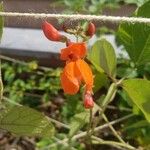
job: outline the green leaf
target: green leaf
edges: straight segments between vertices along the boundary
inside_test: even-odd
[[[141,65],[150,62],[150,25],[146,24],[138,23],[133,24],[125,23],[121,23],[119,27],[118,34],[118,36],[128,53],[131,59],[138,65]],[[149,1],[143,5],[135,12],[135,16],[138,17],[145,17],[150,18],[150,1]]]
[[[147,120],[150,122],[150,81],[143,79],[131,79],[123,81],[123,88],[127,93],[131,99],[144,114]]]
[[[145,3],[140,7],[139,8],[137,12],[137,16],[143,16],[147,18],[150,18],[150,8],[149,10],[150,6],[150,0],[146,0],[148,1]]]
[[[71,122],[70,127],[69,137],[71,137],[78,131],[86,124],[89,123],[90,114],[90,110],[85,110],[85,111],[74,115],[72,118]],[[95,104],[94,103],[94,108],[92,110],[92,116],[94,116],[94,115],[99,109],[97,105]]]
[[[110,76],[115,76],[116,72],[116,57],[114,49],[110,43],[106,40],[105,39],[101,39],[97,41],[92,47],[91,51],[89,53],[88,58],[99,72],[104,72],[108,74]]]
[[[103,73],[95,72],[94,75],[95,75],[94,82],[94,90],[93,88],[94,93],[101,89],[103,87],[107,87],[108,85],[108,80],[107,76]]]
[[[3,32],[4,22],[4,17],[0,16],[0,40],[1,40]],[[3,2],[1,2],[0,5],[0,12],[3,12]]]
[[[86,124],[88,123],[90,114],[89,113],[88,111],[84,111],[84,112],[79,113],[74,116],[73,117],[71,121],[70,128],[69,137],[71,137],[79,130]]]
[[[8,131],[20,136],[25,136],[23,135],[32,136],[51,137],[54,133],[54,128],[53,126],[44,115],[37,111],[30,108],[24,106],[6,105],[5,107],[0,109],[0,128]]]

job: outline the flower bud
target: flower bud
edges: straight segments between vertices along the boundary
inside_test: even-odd
[[[84,107],[87,109],[93,108],[94,107],[94,103],[91,93],[87,92],[86,92],[84,96]]]
[[[42,24],[42,29],[44,33],[47,38],[48,39],[52,41],[56,41],[65,42],[67,38],[59,33],[59,31],[52,25],[46,21]]]
[[[96,29],[94,24],[91,22],[90,22],[87,27],[86,35],[92,37],[95,33]]]

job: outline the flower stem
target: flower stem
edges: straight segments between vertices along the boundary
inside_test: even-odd
[[[125,143],[121,143],[112,141],[104,141],[103,139],[93,136],[92,135],[92,139],[93,139],[99,142],[99,144],[110,145],[116,147],[121,147],[125,148],[129,150],[137,150],[135,148]]]
[[[117,84],[116,83],[112,83],[109,88],[106,96],[102,102],[101,105],[102,110],[104,111],[107,106],[113,99],[117,91]]]
[[[109,127],[112,131],[115,137],[122,143],[127,144],[125,142],[116,131],[112,125],[110,124],[109,123],[109,122],[105,114],[102,114],[103,119],[107,122],[105,123],[108,123]]]
[[[92,128],[92,121],[93,109],[92,108],[88,111],[90,111],[89,122],[89,124],[87,132],[87,136],[90,147],[89,149],[92,150],[92,142],[91,135],[92,137],[92,132],[90,132]]]
[[[110,122],[109,123],[109,124],[114,125],[112,124],[116,124],[123,121],[128,119],[134,116],[134,114],[130,114],[128,115],[123,117]],[[77,139],[85,137],[87,135],[87,131],[83,132],[82,132],[75,135],[70,139],[72,140],[77,140]],[[57,145],[66,143],[66,141],[67,143],[69,139],[67,138],[64,139],[58,142],[52,144],[46,147],[51,148]],[[107,127],[109,127],[108,123],[106,123],[106,124],[99,126],[94,129],[94,132],[97,132]],[[92,132],[91,130],[90,132]],[[122,144],[121,142],[120,144]]]

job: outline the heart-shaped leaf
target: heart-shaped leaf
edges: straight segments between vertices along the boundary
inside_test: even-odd
[[[105,39],[101,39],[97,41],[92,47],[90,52],[89,53],[88,58],[99,72],[104,72],[108,74],[110,76],[115,76],[116,72],[116,57],[114,49],[110,43],[106,40]]]

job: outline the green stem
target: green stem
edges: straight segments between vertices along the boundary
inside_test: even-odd
[[[106,96],[102,102],[101,104],[102,110],[106,110],[105,109],[107,106],[113,99],[116,93],[117,89],[117,84],[116,83],[112,83],[109,88],[108,91],[107,95]]]
[[[103,139],[93,136],[92,135],[92,139],[93,139],[99,142],[99,144],[110,145],[115,147],[119,147],[117,146],[125,148],[129,150],[137,150],[135,148],[125,143],[121,143],[112,141],[104,141]]]
[[[92,120],[93,110],[92,109],[88,110],[90,111],[89,122],[88,130],[87,131],[87,140],[90,146],[89,150],[90,149],[91,150],[92,148],[92,143],[91,139],[92,133],[90,132],[92,127]]]
[[[15,63],[16,63],[27,66],[29,64],[27,62],[19,60],[17,60],[13,58],[8,57],[3,55],[0,55],[0,59],[1,59]],[[46,71],[51,71],[51,69],[47,67],[42,66],[38,66],[39,69]]]
[[[97,106],[98,107],[100,111],[100,116],[101,114],[103,118],[103,116],[104,112],[107,106],[114,98],[117,91],[117,84],[116,83],[112,83],[109,88],[106,96],[102,102],[101,105],[101,107]],[[91,132],[91,136],[93,134],[94,130],[92,130]],[[119,139],[120,140],[123,142],[124,141],[120,139],[120,136]],[[117,135],[117,139],[118,137],[120,135]],[[97,124],[96,122],[95,126]],[[112,126],[111,128],[113,128]]]
[[[134,114],[130,114],[128,115],[113,121],[109,122],[109,124],[113,125],[114,124],[121,122],[130,118],[134,116]],[[80,138],[82,138],[86,136],[87,136],[87,131],[83,132],[82,132],[73,136],[71,139],[72,140],[76,140]],[[66,143],[66,141],[67,143],[69,139],[67,138],[64,139],[58,142],[52,144],[46,147],[51,148],[57,145]],[[109,127],[108,123],[106,123],[106,124],[99,126],[94,129],[94,133],[95,133],[107,127]],[[90,132],[92,132],[91,130]]]
[[[103,119],[107,122],[105,123],[108,123],[109,127],[112,131],[115,137],[122,143],[127,144],[125,142],[119,135],[111,124],[109,124],[109,122],[105,114],[102,114]]]
[[[102,109],[99,107],[100,110],[103,118],[108,124],[110,129],[111,129],[114,135],[121,143],[126,144],[125,142],[119,135],[116,131],[110,123],[109,125],[109,122],[105,114],[104,113],[105,110],[107,106],[114,98],[117,91],[117,85],[119,85],[122,80],[118,82],[120,83],[119,84],[115,83],[112,83],[109,88],[106,96],[102,102],[101,105]]]
[[[90,109],[90,115],[89,119],[90,129],[92,126],[92,121],[93,109]]]

